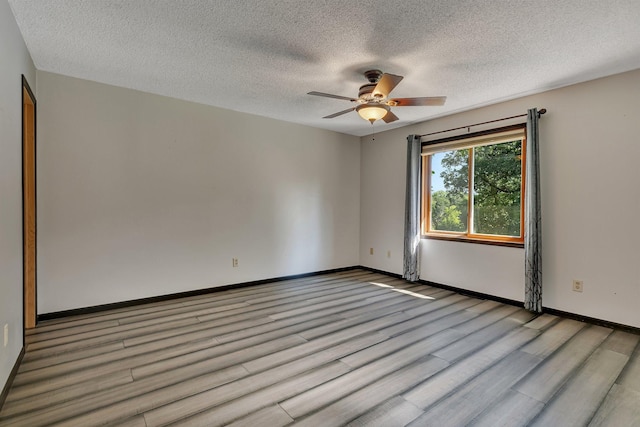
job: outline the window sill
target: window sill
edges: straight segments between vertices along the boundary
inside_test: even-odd
[[[465,236],[451,235],[433,234],[421,235],[421,239],[444,240],[448,241],[468,243],[489,245],[498,246],[517,248],[524,248],[524,242],[519,242],[496,240],[492,240],[476,238],[472,238]]]

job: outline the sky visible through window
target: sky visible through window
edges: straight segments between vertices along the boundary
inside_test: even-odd
[[[447,153],[443,152],[441,153],[437,153],[432,155],[431,163],[432,171],[434,172],[431,176],[431,191],[434,192],[439,191],[445,189],[443,180],[441,174],[443,168],[441,164],[442,157]]]

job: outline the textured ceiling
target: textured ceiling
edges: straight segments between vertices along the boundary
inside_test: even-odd
[[[448,96],[445,107],[397,107],[392,110],[401,120],[388,124],[376,122],[376,132],[491,103],[620,72],[640,68],[640,0],[384,0],[235,0],[196,1],[192,0],[9,0],[27,45],[38,69],[356,135],[369,134],[372,126],[353,112],[330,120],[320,117],[351,107],[348,101],[306,95],[310,90],[357,97],[358,87],[366,82],[361,72],[373,68],[406,77],[393,92],[392,97]]]

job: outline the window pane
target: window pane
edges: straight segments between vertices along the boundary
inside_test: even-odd
[[[520,236],[521,207],[521,141],[515,141],[500,144],[478,147],[474,149],[474,160],[473,233],[509,236]]]
[[[467,232],[468,214],[468,149],[454,151],[442,152],[431,155],[431,230],[440,231]]]

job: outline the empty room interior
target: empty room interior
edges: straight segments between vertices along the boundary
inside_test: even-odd
[[[0,0],[0,426],[215,426],[526,426],[640,426],[640,167],[640,1],[446,1],[240,1]]]

